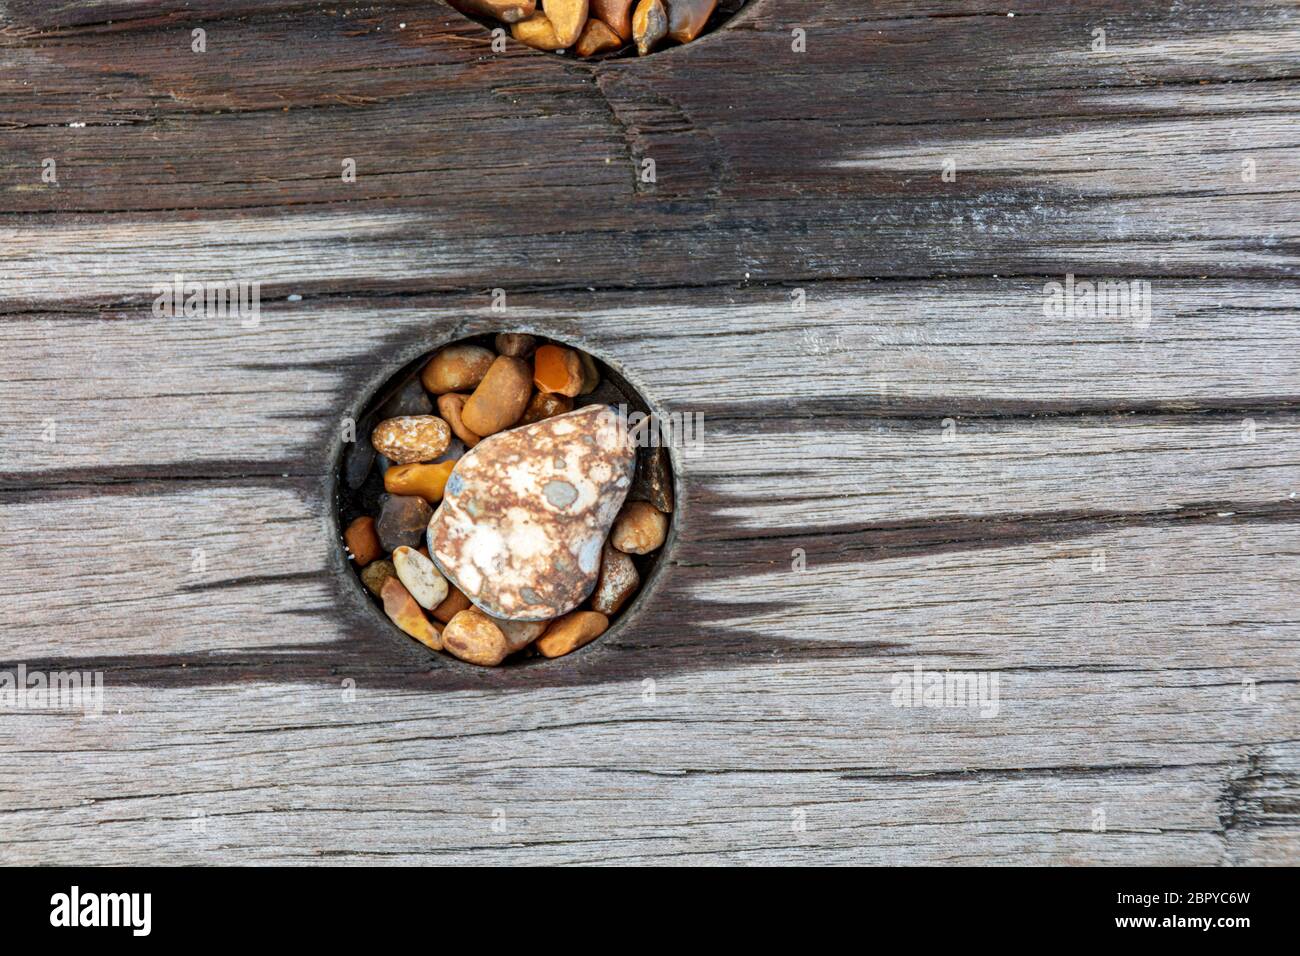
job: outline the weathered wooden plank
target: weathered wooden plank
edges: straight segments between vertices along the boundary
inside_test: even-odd
[[[0,592],[7,613],[0,665],[105,671],[104,716],[17,712],[0,719],[0,862],[350,862],[1295,863],[1300,851],[1296,629],[1297,175],[1294,5],[1252,0],[1022,2],[1013,18],[969,0],[755,0],[733,26],[686,49],[642,60],[586,66],[515,48],[494,56],[480,27],[423,0],[331,9],[292,0],[6,0],[0,10]],[[484,671],[430,657],[354,604],[329,519],[326,477],[338,427],[355,399],[438,340],[508,326],[550,333],[598,351],[668,409],[705,413],[705,444],[684,462],[678,539],[644,617],[579,655],[539,667]],[[151,286],[174,275],[264,282],[260,324],[153,319]],[[1153,280],[1151,317],[1048,317],[1043,283],[1071,273]],[[914,669],[998,680],[998,709],[896,707],[896,682]],[[492,287],[510,290],[505,315],[485,308]],[[194,25],[208,30],[208,54],[188,51]],[[358,182],[339,180],[341,157],[358,159]],[[44,158],[58,159],[59,185],[40,182]],[[792,28],[807,30],[808,53],[789,51]],[[635,178],[644,159],[656,160],[657,183]]]
[[[1292,446],[1290,418],[1271,419],[1267,410],[1294,409],[1300,375],[1300,292],[1291,282],[1156,282],[1149,325],[1139,318],[1045,318],[1043,282],[1033,281],[807,286],[805,312],[794,312],[788,289],[686,290],[647,295],[577,293],[510,296],[506,313],[493,312],[485,295],[409,301],[267,301],[255,329],[235,319],[158,319],[140,308],[89,315],[52,313],[8,318],[0,329],[0,478],[9,486],[98,476],[323,473],[353,405],[395,370],[444,339],[509,327],[545,331],[586,346],[623,369],[653,401],[704,415],[706,443],[697,470],[736,476],[726,490],[797,500],[813,487],[835,514],[863,505],[857,459],[889,469],[868,482],[876,495],[883,484],[929,483],[953,459],[962,481],[976,478],[977,456],[1002,443],[1003,425],[959,422],[955,442],[944,442],[943,420],[979,416],[1219,409],[1226,417],[1192,441],[1201,450],[1244,443],[1243,419],[1256,421],[1256,444],[1213,455],[1211,460],[1246,465]],[[1083,432],[1041,421],[1022,445],[1015,424],[1003,454],[988,465],[1055,483],[1053,508],[1069,507],[1068,483],[1079,450],[1111,451],[1112,492],[1136,493],[1147,508],[1156,489],[1138,489],[1140,467],[1182,468],[1177,450],[1155,459],[1156,442],[1193,440],[1180,424],[1162,418],[1146,443],[1136,421],[1095,421]],[[1270,496],[1277,473],[1226,472],[1198,498]],[[965,496],[927,485],[910,510],[932,508],[937,495],[949,495],[946,513],[988,493],[988,468]],[[791,469],[810,469],[805,491],[779,492]],[[1046,451],[1043,463],[1015,456]],[[1120,453],[1134,441],[1127,467]],[[975,510],[998,510],[991,499]]]
[[[643,668],[700,669],[767,665],[772,653],[818,658],[845,655],[875,660],[923,656],[944,667],[1166,670],[1241,667],[1243,677],[1274,680],[1292,674],[1297,530],[1294,507],[1272,515],[1127,516],[1056,521],[1052,513],[954,525],[920,520],[821,530],[801,523],[765,526],[766,540],[750,540],[749,522],[732,522],[687,499],[652,612],[631,634],[609,635],[595,670],[549,664],[505,679],[522,688],[551,674],[561,682],[617,681]],[[147,668],[122,679],[166,684],[255,678],[282,681],[364,665],[384,684],[450,690],[471,679],[460,666],[426,672],[433,660],[377,618],[358,617],[349,606],[356,583],[333,573],[341,554],[316,482],[270,480],[272,486],[165,483],[155,488],[87,486],[50,495],[22,495],[0,503],[8,546],[0,597],[21,626],[7,637],[4,661],[66,660]],[[223,669],[180,674],[180,667],[223,664]],[[78,542],[73,551],[48,545],[50,540]]]
[[[1178,275],[1291,275],[1295,270],[1297,152],[1285,132],[1294,123],[1293,10],[1269,4],[1037,5],[1018,17],[929,16],[930,7],[898,4],[865,21],[858,6],[772,0],[733,28],[689,48],[642,61],[579,66],[531,51],[485,54],[481,27],[449,12],[365,7],[350,15],[300,8],[248,18],[238,4],[211,26],[214,69],[197,69],[177,16],[50,38],[16,29],[1,48],[14,81],[3,146],[7,244],[23,277],[0,294],[37,302],[108,302],[141,295],[162,275],[206,272],[315,288],[383,291],[545,285],[613,287],[914,275],[1084,271]],[[807,23],[813,38],[808,54],[789,53],[789,23]],[[1114,45],[1107,55],[1090,53],[1091,31],[1103,14]],[[39,180],[45,157],[63,164],[58,187]],[[339,174],[344,156],[358,160],[358,180],[344,184]],[[643,160],[655,159],[657,183],[638,182]],[[1210,71],[1215,81],[1267,81],[1198,89]],[[941,180],[942,162],[957,162],[957,182]],[[524,136],[526,151],[500,148]]]
[[[333,592],[321,578],[333,543],[325,537],[319,499],[301,495],[302,482],[285,480],[271,485],[227,486],[200,482],[189,489],[146,485],[90,487],[82,497],[48,496],[0,505],[7,547],[6,564],[18,576],[4,588],[5,600],[23,605],[12,633],[6,636],[4,658],[18,662],[30,657],[135,653],[194,655],[217,649],[235,652],[294,644],[305,648],[340,640],[340,628],[293,620],[295,614],[329,608]],[[75,631],[80,634],[71,645],[63,640]],[[71,547],[51,546],[51,542],[71,542]]]
[[[635,681],[597,691],[511,695],[401,695],[263,687],[191,693],[184,709],[162,692],[109,694],[114,708],[99,720],[24,714],[0,725],[5,788],[0,791],[0,857],[7,863],[81,860],[90,852],[124,862],[488,862],[856,862],[1248,863],[1255,842],[1282,854],[1296,833],[1294,806],[1263,800],[1296,792],[1295,744],[1256,742],[1295,728],[1256,722],[1259,705],[1232,704],[1228,675],[1204,672],[1197,687],[1173,687],[1149,675],[1016,675],[1016,719],[974,720],[967,715],[891,707],[889,681],[847,664],[800,667],[776,662],[761,671],[659,683],[652,701]]]
[[[1137,514],[1184,508],[1296,505],[1300,487],[1300,434],[1295,416],[1254,417],[1247,413],[1206,420],[1160,416],[1015,420],[850,421],[831,429],[797,421],[772,423],[759,434],[745,421],[717,424],[693,456],[690,474],[708,487],[708,497],[719,502],[719,513],[757,534],[774,529],[860,526],[1057,512],[1068,514]]]

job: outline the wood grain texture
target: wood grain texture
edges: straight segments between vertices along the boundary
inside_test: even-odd
[[[517,47],[493,55],[481,26],[425,0],[328,9],[294,0],[0,0],[0,668],[104,673],[104,714],[0,709],[0,863],[752,863],[1293,865],[1300,861],[1300,623],[1296,616],[1300,542],[1300,164],[1296,5],[1265,1],[1025,2],[1012,18],[970,0],[754,0],[724,29],[688,47],[637,60],[584,65]],[[340,553],[329,483],[344,421],[387,376],[442,341],[505,327],[556,336],[595,351],[665,410],[704,414],[704,441],[680,452],[676,539],[639,617],[569,659],[490,672],[429,655],[367,608]],[[152,289],[173,277],[261,282],[259,322],[154,317]],[[1150,317],[1045,314],[1044,285],[1066,275],[1151,281]],[[915,670],[997,681],[997,709],[902,707],[894,691]],[[192,28],[206,29],[208,52],[190,52]],[[40,180],[45,158],[57,160],[58,185]],[[807,31],[807,53],[791,52],[792,29]],[[357,182],[340,180],[342,159],[357,160]]]

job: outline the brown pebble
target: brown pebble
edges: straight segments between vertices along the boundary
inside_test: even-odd
[[[364,586],[376,597],[380,597],[384,582],[391,577],[396,577],[396,568],[392,561],[385,559],[380,559],[372,562],[362,569],[359,576]]]
[[[632,18],[633,36],[637,46],[638,54],[643,56],[649,54],[657,44],[663,40],[668,31],[668,15],[661,0],[639,0]]]
[[[344,534],[344,540],[347,550],[351,554],[353,562],[359,567],[364,567],[385,553],[376,531],[374,518],[368,515],[359,517],[350,523]]]
[[[456,587],[449,582],[449,593],[446,599],[431,612],[438,621],[445,623],[449,621],[458,613],[472,606],[468,598]]]
[[[522,333],[500,333],[495,336],[494,345],[496,350],[499,354],[524,359],[530,357],[537,345],[536,338],[530,334]]]
[[[671,0],[668,5],[669,25],[668,32],[670,37],[680,43],[688,43],[697,38],[706,26],[717,5],[717,0]]]
[[[591,605],[592,609],[610,617],[618,612],[639,587],[640,579],[635,564],[629,555],[612,547],[607,541],[602,551],[602,560],[597,584],[592,596]]]
[[[670,513],[674,510],[674,503],[670,460],[667,448],[662,445],[650,445],[639,448],[637,470],[627,499],[648,501],[661,512]]]
[[[472,431],[464,425],[462,416],[464,404],[469,397],[458,393],[448,393],[438,397],[437,404],[439,412],[448,423],[453,433],[467,448],[472,447],[482,440],[482,436]]]
[[[434,510],[424,498],[412,495],[401,495],[389,494],[382,501],[379,517],[375,524],[375,529],[384,551],[391,552],[401,547],[417,548],[422,540]]]
[[[481,666],[497,666],[511,650],[504,634],[491,618],[476,608],[469,608],[459,612],[448,622],[443,631],[442,642],[446,650],[461,660]]]
[[[536,49],[551,51],[563,49],[564,45],[560,42],[550,21],[543,12],[537,12],[531,16],[515,23],[511,27],[512,36],[521,43]]]
[[[538,392],[531,398],[519,423],[521,426],[533,423],[573,410],[573,399],[563,395]]]
[[[495,357],[491,351],[483,347],[467,344],[456,344],[441,349],[426,365],[421,374],[421,381],[425,389],[437,396],[449,392],[469,390],[478,385],[490,367]]]
[[[446,422],[437,416],[422,415],[391,418],[379,423],[371,434],[371,442],[377,452],[394,464],[402,464],[431,461],[444,453],[450,441],[451,431]]]
[[[535,12],[535,0],[449,0],[450,5],[466,14],[490,17],[511,24],[530,16]]]
[[[413,597],[395,576],[384,582],[381,592],[385,613],[402,631],[435,651],[442,650],[443,645],[437,626],[429,621]]]
[[[599,53],[619,49],[624,42],[615,31],[601,20],[593,18],[588,20],[574,48],[577,55],[583,57],[590,57]]]
[[[596,611],[575,611],[556,620],[533,645],[544,657],[551,658],[563,656],[586,645],[597,638],[607,629],[609,621],[606,615]]]
[[[664,543],[668,526],[668,517],[648,502],[632,501],[625,504],[613,525],[609,539],[615,548],[628,554],[645,554],[654,551]]]
[[[532,392],[532,374],[528,364],[522,360],[508,356],[498,356],[479,385],[461,409],[461,422],[472,432],[485,437],[511,427],[517,423],[526,407]]]
[[[561,47],[566,48],[576,43],[588,18],[589,0],[542,0],[543,10],[550,21]]]
[[[590,13],[610,27],[624,42],[632,39],[632,11],[635,0],[590,0]]]

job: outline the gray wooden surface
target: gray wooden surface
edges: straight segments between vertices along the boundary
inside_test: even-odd
[[[1010,16],[964,0],[753,0],[734,23],[690,48],[592,67],[517,48],[493,56],[481,28],[434,2],[394,2],[339,10],[301,2],[0,1],[0,670],[102,672],[104,714],[0,709],[0,863],[651,863],[1294,864],[1300,861],[1300,560],[1300,142],[1300,10],[1291,2],[1027,2]],[[642,617],[579,654],[540,666],[485,672],[430,656],[351,610],[331,525],[328,477],[342,420],[361,392],[442,340],[505,327],[550,333],[598,352],[665,408],[704,414],[705,441],[680,459],[678,539]],[[151,287],[173,276],[262,281],[261,321],[154,318]],[[1044,315],[1044,284],[1071,274],[1151,281],[1151,319]],[[896,677],[922,671],[998,678],[998,709],[896,707]],[[642,159],[656,159],[658,183],[635,181]],[[339,181],[341,158],[357,159],[357,183]],[[192,28],[207,30],[208,53],[190,53]],[[43,159],[57,159],[58,185],[41,182]],[[808,52],[790,52],[794,28],[807,31]]]

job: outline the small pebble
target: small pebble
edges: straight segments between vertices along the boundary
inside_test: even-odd
[[[596,587],[591,600],[591,608],[607,616],[615,615],[639,587],[640,577],[633,560],[625,553],[613,547],[608,542],[603,546],[601,567]]]
[[[532,393],[532,372],[526,362],[509,356],[498,356],[478,386],[462,408],[461,417],[464,426],[477,435],[488,436],[513,426],[523,414]]]
[[[535,10],[535,0],[449,0],[451,6],[467,14],[491,17],[507,23],[513,23],[532,15]]]
[[[522,359],[526,359],[531,356],[537,345],[535,337],[525,333],[499,333],[495,337],[494,343],[496,351],[500,354]]]
[[[564,395],[536,392],[531,398],[519,423],[520,426],[531,424],[573,410],[574,400]]]
[[[483,437],[465,427],[462,416],[463,408],[468,396],[457,393],[448,393],[438,397],[438,409],[443,418],[448,422],[454,435],[466,448],[473,448]]]
[[[444,420],[435,415],[397,417],[380,422],[371,434],[371,442],[377,452],[397,464],[431,461],[441,455],[448,445],[451,437],[450,429]]]
[[[597,638],[607,629],[609,621],[606,615],[595,611],[575,611],[554,621],[544,634],[533,644],[544,657],[553,658],[563,656],[586,645]]]
[[[467,449],[463,441],[457,437],[453,437],[448,446],[447,450],[432,463],[435,464],[441,464],[445,462],[456,462],[464,455]]]
[[[590,0],[591,15],[602,21],[608,26],[625,42],[632,40],[632,10],[635,0]]]
[[[350,523],[344,534],[345,545],[357,567],[364,567],[381,556],[385,551],[376,532],[376,522],[372,516],[360,516]]]
[[[668,4],[668,14],[669,18],[668,35],[677,42],[688,43],[697,38],[703,30],[717,5],[717,0],[671,0]]]
[[[447,598],[433,610],[433,616],[438,620],[444,623],[448,622],[458,613],[472,606],[470,600],[457,588],[449,583],[449,592]]]
[[[599,19],[592,18],[588,20],[575,46],[575,52],[582,57],[590,57],[602,52],[619,49],[623,45],[623,41],[613,29]]]
[[[537,12],[531,16],[514,23],[511,27],[512,36],[521,43],[537,49],[552,51],[563,49],[564,45],[559,40],[551,22],[543,12]]]
[[[543,345],[536,350],[533,359],[533,383],[542,392],[560,394],[573,398],[581,393],[583,382],[583,369],[581,360],[575,350],[553,345]]]
[[[390,495],[382,502],[378,519],[375,523],[375,530],[384,551],[391,552],[402,546],[414,548],[420,544],[433,513],[431,506],[421,497],[410,495]]]
[[[421,374],[421,380],[425,389],[436,395],[452,392],[470,390],[479,384],[496,358],[491,351],[477,345],[459,344],[443,348],[426,365]]]
[[[633,35],[639,55],[645,56],[652,51],[654,47],[666,37],[668,32],[668,15],[661,0],[639,0],[635,8],[632,21]]]
[[[368,564],[360,573],[360,577],[365,587],[376,597],[380,597],[383,585],[386,580],[397,576],[393,562],[387,559],[379,559]]]
[[[576,43],[588,18],[589,0],[541,0],[544,11],[550,21],[561,47],[568,48]]]
[[[442,650],[443,646],[437,627],[425,617],[417,602],[397,578],[393,577],[384,582],[381,592],[385,613],[401,630],[434,651]]]
[[[448,583],[435,567],[430,559],[416,550],[403,546],[394,550],[392,561],[396,576],[419,605],[426,610],[432,610],[440,605],[448,596]]]
[[[417,496],[432,504],[442,499],[446,483],[455,466],[454,460],[435,464],[422,464],[418,463],[392,466],[384,473],[384,483],[386,491],[393,495],[406,496]]]
[[[648,501],[660,512],[671,513],[674,509],[674,503],[670,463],[668,451],[663,445],[643,446],[639,449],[637,472],[628,496],[630,500]]]
[[[344,453],[343,470],[345,482],[349,488],[354,490],[359,488],[363,485],[373,466],[377,455],[372,444],[363,437],[347,443]]]
[[[657,549],[663,544],[667,534],[668,520],[666,515],[647,502],[641,501],[631,501],[626,504],[614,523],[609,540],[615,548],[629,554],[647,554]]]
[[[476,608],[468,608],[453,616],[443,630],[442,641],[446,650],[461,660],[481,666],[497,666],[510,652],[510,647],[504,634],[488,616]]]
[[[412,377],[395,393],[378,408],[375,417],[379,420],[408,416],[422,416],[432,414],[433,404],[418,377]]]

